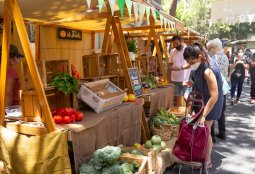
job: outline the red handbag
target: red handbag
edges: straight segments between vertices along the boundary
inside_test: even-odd
[[[190,162],[200,162],[204,163],[205,161],[206,149],[209,133],[208,127],[205,125],[200,126],[195,123],[196,118],[197,118],[203,113],[204,107],[204,103],[203,96],[201,93],[197,92],[191,92],[187,100],[187,105],[186,106],[190,103],[196,104],[197,105],[195,106],[200,105],[200,110],[196,113],[191,116],[187,117],[187,107],[186,108],[186,117],[182,119],[180,124],[179,133],[177,140],[175,143],[172,153],[181,160],[183,161]]]

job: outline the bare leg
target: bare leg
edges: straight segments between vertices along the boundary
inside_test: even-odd
[[[208,126],[209,134],[207,145],[206,152],[206,162],[211,163],[211,155],[213,144],[211,134],[211,127],[213,123],[213,121],[211,120],[209,121],[205,121],[205,124]]]

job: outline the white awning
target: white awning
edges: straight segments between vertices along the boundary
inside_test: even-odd
[[[211,22],[214,23],[218,21],[221,21],[225,23],[234,23],[241,22],[239,23],[248,22],[255,22],[255,0],[215,0],[212,5],[212,9]]]

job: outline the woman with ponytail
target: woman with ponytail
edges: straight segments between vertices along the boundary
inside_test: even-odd
[[[204,101],[205,105],[204,111],[201,115],[197,120],[197,125],[207,125],[210,132],[210,130],[214,120],[220,119],[223,104],[222,79],[220,71],[215,61],[210,59],[203,47],[200,44],[196,43],[194,45],[186,47],[184,51],[184,58],[188,63],[192,71],[191,74],[191,79],[193,82],[193,90],[202,93],[204,97]],[[211,135],[209,131],[209,136],[206,151],[206,168],[212,168],[211,153],[213,144]],[[185,66],[180,69],[186,68]]]

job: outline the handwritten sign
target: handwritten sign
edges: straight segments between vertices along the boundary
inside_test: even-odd
[[[129,67],[128,72],[131,82],[132,87],[134,91],[135,96],[139,96],[143,94],[143,88],[141,80],[139,75],[138,70],[137,68],[130,68]]]
[[[58,36],[60,39],[75,40],[82,40],[82,32],[81,30],[77,30],[64,28],[58,28]]]

